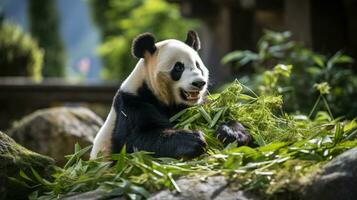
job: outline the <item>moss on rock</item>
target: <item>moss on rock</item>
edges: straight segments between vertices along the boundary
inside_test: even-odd
[[[48,177],[52,170],[54,165],[54,160],[48,157],[38,154],[27,149],[18,144],[12,139],[4,133],[0,132],[0,199],[27,199],[27,195],[31,192],[28,188],[8,178],[10,177],[19,178],[20,169],[30,174],[31,168],[35,169],[41,176]]]

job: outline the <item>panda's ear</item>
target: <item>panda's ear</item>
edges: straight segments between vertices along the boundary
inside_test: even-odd
[[[189,30],[187,34],[187,37],[185,43],[189,46],[193,48],[193,49],[197,51],[200,50],[201,47],[200,40],[197,33],[195,31],[191,30]]]
[[[155,40],[154,36],[150,33],[144,33],[139,35],[133,40],[132,45],[131,51],[133,56],[137,58],[144,58],[146,52],[152,54],[156,51]]]

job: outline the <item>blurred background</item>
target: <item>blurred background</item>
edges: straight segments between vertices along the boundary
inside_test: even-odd
[[[237,79],[261,94],[268,93],[284,94],[286,112],[308,113],[319,95],[314,88],[315,83],[327,82],[331,88],[327,96],[332,111],[337,117],[354,118],[357,112],[357,81],[355,60],[357,55],[357,1],[352,0],[213,0],[46,0],[0,0],[0,130],[8,130],[23,117],[39,109],[62,106],[71,107],[88,107],[104,119],[114,95],[121,82],[131,71],[137,61],[130,54],[131,41],[137,35],[143,32],[153,32],[158,40],[173,38],[184,40],[188,29],[198,30],[202,45],[201,56],[211,73],[211,91],[216,91],[225,84]],[[287,70],[288,75],[273,67],[280,63],[293,66]]]

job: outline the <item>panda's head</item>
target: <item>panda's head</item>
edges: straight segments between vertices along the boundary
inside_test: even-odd
[[[200,48],[200,41],[197,33],[193,31],[189,31],[185,42],[173,39],[166,40],[155,43],[155,39],[153,35],[149,33],[141,34],[133,41],[132,48],[132,54],[138,58],[142,58],[139,62],[143,63],[145,70],[145,74],[143,75],[150,88],[159,99],[163,102],[170,105],[175,104],[195,105],[202,101],[207,89],[208,77],[209,76],[208,71],[197,52]]]

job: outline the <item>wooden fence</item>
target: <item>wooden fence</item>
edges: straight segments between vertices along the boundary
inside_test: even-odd
[[[40,83],[34,82],[28,79],[18,78],[0,78],[0,130],[4,130],[10,127],[12,122],[19,119],[23,116],[32,112],[38,109],[49,107],[56,105],[88,103],[93,104],[100,104],[105,106],[109,106],[119,86],[119,83],[92,83],[88,84],[71,82],[55,79],[51,79],[45,80]]]

